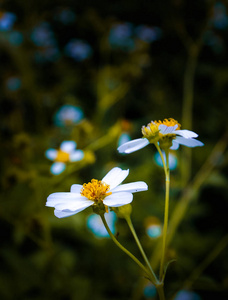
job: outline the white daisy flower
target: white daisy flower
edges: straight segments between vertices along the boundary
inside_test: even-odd
[[[130,183],[125,184],[121,184],[124,179],[128,176],[130,170],[123,170],[117,167],[115,167],[101,180],[92,179],[90,183],[84,183],[83,185],[77,184],[72,185],[70,192],[66,192],[54,193],[50,195],[47,199],[46,206],[55,208],[54,215],[59,218],[68,217],[77,213],[85,209],[90,206],[93,206],[94,211],[107,211],[107,207],[117,207],[125,205],[131,203],[133,199],[133,193],[135,192],[144,191],[148,189],[147,183],[141,181]]]
[[[50,170],[52,174],[57,175],[61,173],[65,170],[67,161],[68,162],[74,162],[82,160],[84,156],[84,152],[81,150],[76,150],[76,146],[77,146],[76,142],[72,141],[65,141],[61,143],[60,148],[59,150],[53,149],[48,149],[45,153],[46,157],[54,162],[51,167]]]
[[[203,143],[195,139],[198,135],[194,132],[189,130],[180,130],[180,124],[175,120],[171,118],[163,120],[163,122],[159,121],[151,121],[147,126],[143,126],[142,129],[143,138],[136,139],[123,144],[117,149],[121,153],[131,153],[143,148],[149,144],[158,142],[162,148],[169,148],[172,150],[178,149],[180,144],[185,146],[192,147],[203,146]]]

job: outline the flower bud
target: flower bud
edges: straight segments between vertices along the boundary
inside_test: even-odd
[[[126,204],[128,205],[124,205],[119,207],[113,207],[112,210],[116,213],[119,218],[125,218],[131,215],[132,209],[132,208],[131,204]]]

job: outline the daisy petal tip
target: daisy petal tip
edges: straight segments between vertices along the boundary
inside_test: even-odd
[[[148,185],[144,182],[142,182],[142,189],[143,187],[145,191],[148,190]]]
[[[149,144],[149,141],[145,138],[140,138],[128,142],[118,147],[117,150],[121,153],[129,154],[143,148]]]

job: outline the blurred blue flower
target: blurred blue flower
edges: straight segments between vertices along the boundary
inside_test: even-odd
[[[149,237],[154,238],[156,238],[160,236],[162,231],[161,228],[161,226],[159,225],[153,225],[149,226],[146,230],[146,231]]]
[[[50,26],[47,22],[42,22],[36,26],[32,31],[31,35],[31,39],[36,46],[43,47],[49,47],[57,44],[53,33]]]
[[[221,2],[216,2],[214,6],[214,13],[212,18],[212,22],[215,28],[219,29],[223,29],[227,27],[228,25],[228,17],[226,11],[226,6]]]
[[[201,300],[201,297],[197,294],[194,292],[186,290],[180,290],[176,295],[174,299],[175,300]]]
[[[148,236],[152,238],[156,238],[160,236],[162,232],[162,228],[160,220],[157,217],[151,216],[147,218],[146,218],[145,222],[146,232]]]
[[[109,33],[109,35],[108,39],[111,47],[115,48],[119,48],[123,50],[133,50],[135,47],[135,43],[133,37],[133,25],[130,23],[124,23],[120,24],[117,24],[113,25]]]
[[[156,288],[153,284],[149,283],[144,287],[143,293],[146,298],[150,298],[150,299],[155,297],[156,295]]]
[[[127,142],[131,140],[131,139],[129,134],[124,132],[124,133],[121,134],[118,140],[118,147]]]
[[[170,170],[175,170],[177,167],[177,160],[176,156],[172,155],[174,154],[169,153],[169,166]],[[154,159],[157,165],[163,167],[162,159],[161,158],[159,152],[156,152],[154,156]],[[166,163],[166,159],[164,151],[162,151],[163,156]]]
[[[64,171],[66,167],[66,163],[69,162],[74,162],[82,160],[84,156],[84,152],[81,150],[76,150],[76,146],[77,146],[76,142],[72,141],[65,141],[61,143],[60,148],[59,150],[53,149],[48,149],[45,153],[46,157],[54,162],[52,165],[50,170],[52,174],[57,175],[58,175]]]
[[[47,61],[52,62],[59,58],[60,55],[56,40],[50,26],[47,22],[41,22],[33,29],[31,35],[31,39],[36,46],[40,47],[39,49],[35,51],[35,53],[34,57],[36,62],[40,63],[47,62]]]
[[[75,39],[73,39],[69,41],[65,47],[65,52],[67,56],[71,57],[75,60],[78,61],[82,61],[88,58],[92,55],[92,50],[91,46],[87,43],[81,40]]]
[[[15,14],[10,12],[0,12],[0,31],[7,31],[11,30],[17,18]]]
[[[157,27],[151,27],[144,25],[140,25],[136,27],[135,31],[138,38],[148,43],[154,42],[154,41],[158,40],[161,36],[161,29],[160,29]]]
[[[209,30],[205,32],[204,36],[204,40],[205,44],[206,44],[211,47],[211,48],[215,53],[219,54],[224,51],[225,47],[224,46],[224,40],[217,34],[213,31],[211,30]]]
[[[79,123],[83,118],[84,116],[83,112],[81,108],[73,105],[65,104],[67,105],[63,105],[56,113],[54,117],[54,121],[55,125],[61,127],[61,126],[72,125]]]
[[[71,10],[67,8],[63,9],[57,13],[56,12],[55,19],[59,21],[65,25],[73,23],[76,19],[76,14]]]
[[[19,46],[23,41],[23,37],[22,33],[21,33],[17,31],[13,31],[9,33],[8,38],[9,42],[13,45],[15,46]]]
[[[99,215],[95,214],[91,214],[87,219],[87,226],[92,233],[96,236],[100,238],[105,237],[109,237],[109,235],[106,229],[105,228],[103,223]],[[115,229],[116,215],[112,210],[104,215],[108,225],[112,233],[115,234]]]
[[[21,79],[17,77],[11,77],[6,81],[6,85],[9,90],[14,91],[18,90],[21,86]]]

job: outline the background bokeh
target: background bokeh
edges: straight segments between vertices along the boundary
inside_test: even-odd
[[[180,0],[148,1],[144,0],[120,1],[85,0],[81,1],[31,1],[0,1],[0,109],[1,142],[0,153],[1,194],[0,209],[0,298],[5,300],[46,299],[64,300],[155,299],[155,292],[136,265],[106,237],[102,237],[102,230],[93,230],[89,217],[92,212],[90,208],[72,217],[61,219],[55,218],[52,208],[45,207],[46,198],[50,193],[69,191],[72,184],[88,182],[93,178],[101,179],[112,167],[130,168],[130,173],[125,182],[143,180],[149,185],[149,191],[134,195],[132,221],[153,266],[157,268],[160,255],[160,233],[163,220],[164,200],[164,172],[157,160],[155,147],[151,146],[129,155],[122,155],[117,152],[118,145],[124,141],[141,137],[141,127],[151,121],[172,117],[182,123],[182,129],[190,129],[198,133],[205,146],[191,150],[183,147],[173,153],[174,164],[171,173],[171,193],[168,259],[176,261],[169,266],[165,282],[165,291],[168,299],[188,300],[207,299],[228,299],[228,263],[227,259],[228,229],[228,156],[227,152],[228,130],[227,124],[228,102],[228,1],[200,1]],[[53,162],[44,157],[47,149],[58,149],[61,143],[70,140],[76,141],[78,149],[84,150],[84,157],[81,161],[67,163],[64,171],[54,175],[51,168]],[[141,259],[140,255],[124,219],[114,219],[116,233],[120,242]]]

